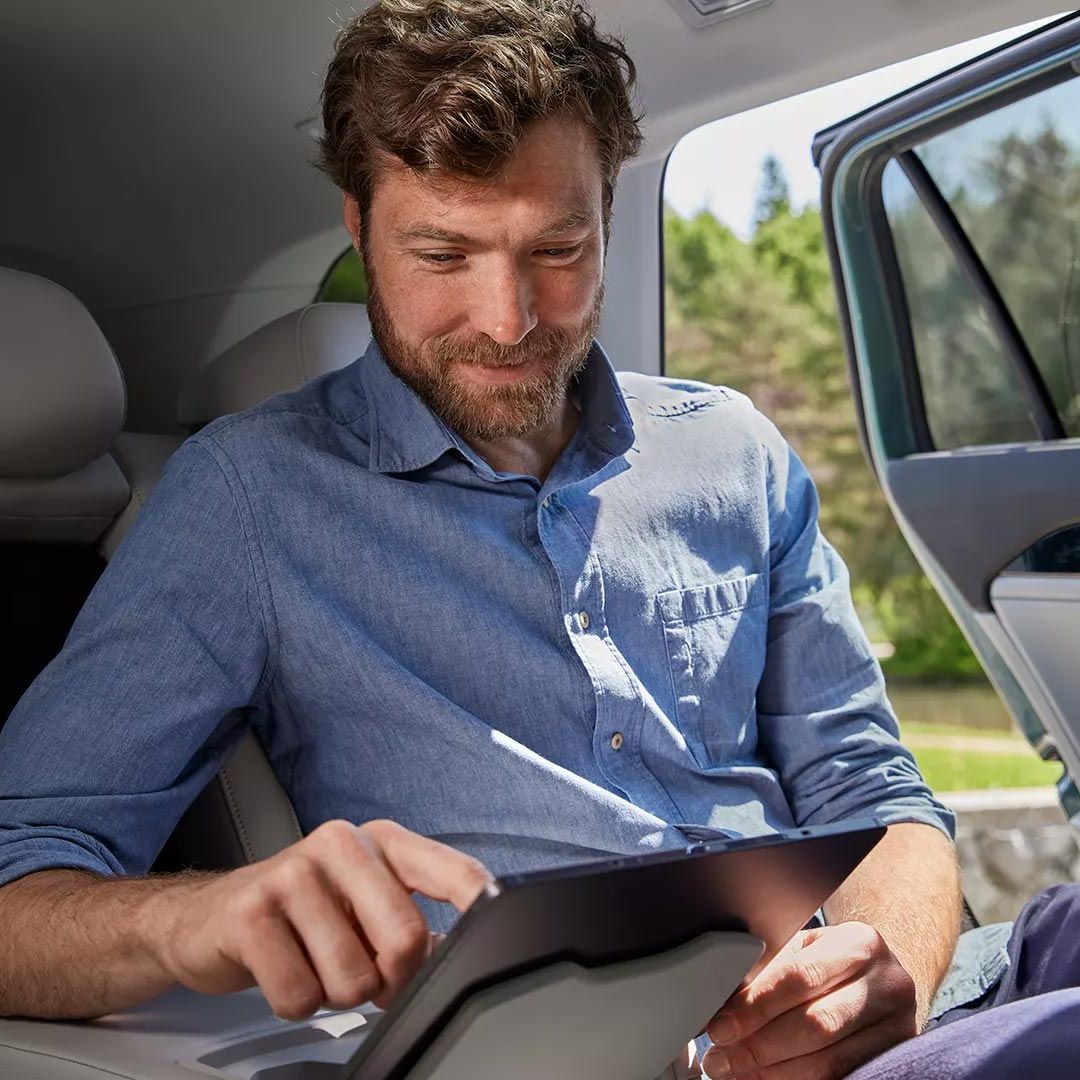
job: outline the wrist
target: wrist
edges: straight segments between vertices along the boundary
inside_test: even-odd
[[[136,904],[133,922],[137,949],[157,970],[158,974],[172,982],[177,978],[171,958],[173,945],[181,931],[179,926],[183,913],[189,908],[196,894],[204,889],[218,875],[189,873],[162,878],[146,878],[148,887]]]

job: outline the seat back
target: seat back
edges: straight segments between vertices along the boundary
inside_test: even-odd
[[[41,276],[0,267],[0,638],[5,642],[0,671],[0,725],[4,722],[30,683],[60,649],[74,619],[106,564],[99,544],[132,502],[132,490],[122,467],[112,452],[121,434],[126,404],[123,377],[110,347],[88,311],[70,292]]]
[[[372,334],[364,306],[355,304],[326,303],[309,305],[280,318],[251,334],[199,370],[181,393],[177,413],[182,426],[193,433],[215,418],[254,406],[272,395],[297,388],[311,378],[347,366],[364,352]],[[184,815],[162,853],[155,868],[164,870],[188,866],[210,869],[224,869],[267,858],[304,835],[292,807],[253,732],[246,733],[234,754]]]

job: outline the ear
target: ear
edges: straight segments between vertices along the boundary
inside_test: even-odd
[[[359,255],[361,251],[361,218],[359,205],[356,198],[343,191],[343,216],[346,227],[353,241],[353,245]]]

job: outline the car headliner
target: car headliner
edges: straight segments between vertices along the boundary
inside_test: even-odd
[[[0,263],[49,276],[75,292],[98,318],[125,368],[132,403],[128,426],[169,431],[174,401],[185,373],[259,325],[308,301],[335,253],[345,247],[338,197],[308,162],[313,150],[309,130],[336,25],[353,11],[318,0],[193,0],[176,4],[148,4],[141,0],[6,0],[0,50],[0,112],[8,148],[0,181]],[[1061,10],[1059,4],[1042,0],[789,0],[695,31],[661,0],[595,0],[600,26],[623,34],[638,65],[648,144],[640,160],[624,173],[615,225],[638,216],[634,243],[654,235],[663,160],[680,136],[702,123],[822,84]],[[657,308],[658,262],[624,243],[617,273],[609,260],[608,312]],[[650,311],[641,322],[613,331],[634,367],[634,351],[658,343],[659,313]]]

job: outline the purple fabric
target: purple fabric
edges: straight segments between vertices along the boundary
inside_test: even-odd
[[[1037,1080],[1074,1080],[1078,1073],[1078,1050],[1080,1046],[1080,989],[1065,989],[990,1008],[952,1024],[939,1026],[897,1047],[850,1074],[849,1080],[1015,1080],[1037,1076]]]
[[[868,1063],[850,1076],[849,1080],[1010,1080],[1035,1074],[1039,1080],[1074,1080],[1080,1070],[1080,884],[1066,884],[1044,890],[1027,903],[1017,919],[1009,943],[1010,966],[998,984],[972,1004],[948,1011],[922,1034]]]

